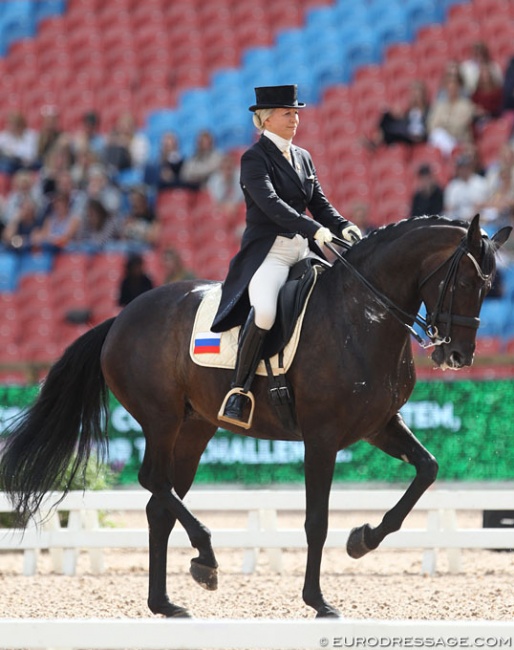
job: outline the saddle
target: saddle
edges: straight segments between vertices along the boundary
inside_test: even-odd
[[[262,355],[264,359],[272,357],[282,351],[291,338],[298,319],[301,314],[316,278],[316,274],[327,268],[330,268],[330,264],[320,259],[312,258],[307,258],[296,263],[290,270],[287,281],[280,290],[278,298],[276,321],[267,335],[264,343]]]
[[[263,345],[262,360],[257,369],[257,374],[268,377],[269,391],[272,402],[283,425],[292,432],[297,428],[295,413],[293,391],[285,375],[293,360],[299,340],[306,303],[313,290],[319,274],[326,268],[330,268],[330,264],[318,259],[308,258],[299,262],[291,268],[287,281],[280,291],[277,304],[277,317],[274,325],[267,335]],[[220,333],[211,333],[210,327],[221,296],[221,286],[216,286],[205,294],[197,312],[190,341],[190,356],[193,362],[203,366],[233,369],[237,355],[239,327]]]

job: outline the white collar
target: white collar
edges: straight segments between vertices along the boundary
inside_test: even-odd
[[[271,132],[267,130],[263,130],[263,135],[270,139],[278,148],[282,153],[288,149],[291,146],[292,142],[291,140],[287,140],[278,135]]]

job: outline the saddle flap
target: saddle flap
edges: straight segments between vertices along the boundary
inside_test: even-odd
[[[292,336],[298,319],[302,312],[316,278],[316,273],[322,271],[324,267],[319,259],[307,258],[292,266],[288,279],[279,292],[276,321],[266,338],[263,350],[263,357],[272,357],[285,347]]]

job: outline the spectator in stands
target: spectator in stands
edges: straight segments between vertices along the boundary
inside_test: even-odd
[[[482,203],[479,207],[479,211],[484,221],[493,225],[495,229],[505,226],[514,226],[514,185],[512,171],[512,167],[506,163],[498,171],[498,184]]]
[[[148,139],[144,134],[136,129],[136,124],[133,116],[129,113],[125,112],[119,116],[115,126],[108,138],[103,153],[103,161],[107,168],[110,175],[114,177],[117,172],[123,171],[131,168],[143,170],[148,161],[150,146]]]
[[[459,67],[463,82],[463,89],[469,97],[476,91],[481,71],[484,67],[489,69],[491,78],[496,84],[501,85],[503,81],[503,74],[500,65],[491,58],[490,52],[486,43],[482,41],[477,41],[472,44],[471,49],[470,56],[461,63]]]
[[[86,194],[88,198],[97,198],[113,216],[119,216],[122,203],[122,195],[119,189],[111,182],[104,166],[100,164],[95,164],[90,167],[88,174],[88,181],[86,189]]]
[[[68,202],[68,209],[70,213],[76,216],[79,221],[83,219],[85,211],[85,206],[87,197],[85,192],[76,187],[69,169],[65,168],[59,170],[54,179],[52,192],[46,194],[40,202],[40,218],[42,222],[50,215],[53,210],[53,199],[57,194],[66,195]]]
[[[33,243],[33,234],[37,231],[39,227],[37,218],[38,212],[37,204],[31,196],[27,194],[23,197],[17,209],[9,223],[5,227],[2,233],[2,243],[13,251],[25,252],[32,249]]]
[[[52,105],[46,105],[41,108],[42,123],[38,133],[37,152],[37,160],[39,165],[42,165],[47,154],[56,143],[61,135],[61,130],[59,124],[59,115],[57,107]]]
[[[156,244],[158,240],[160,230],[158,221],[147,191],[145,187],[135,187],[130,191],[129,198],[129,212],[123,220],[121,231],[121,238],[133,244],[144,246],[152,246]]]
[[[43,163],[39,171],[39,190],[42,195],[49,195],[55,193],[57,186],[57,179],[62,172],[69,172],[73,163],[73,155],[70,142],[67,134],[61,134],[57,140],[48,151],[43,159]]]
[[[483,204],[488,195],[488,188],[486,179],[473,171],[473,159],[468,155],[461,155],[456,160],[455,177],[449,182],[444,190],[444,211],[446,216],[452,219],[471,220]]]
[[[514,56],[512,56],[509,61],[506,69],[503,84],[503,111],[514,111]]]
[[[211,174],[206,184],[206,188],[209,194],[216,205],[224,210],[229,217],[240,208],[244,200],[244,196],[241,188],[239,174],[239,167],[233,153],[228,153],[223,156],[220,162],[219,168]]]
[[[82,127],[75,135],[73,139],[73,145],[75,153],[82,150],[90,150],[100,159],[102,155],[105,144],[105,137],[99,132],[100,120],[98,113],[94,111],[87,111],[82,118]]]
[[[182,168],[182,180],[192,188],[196,190],[205,188],[208,180],[213,173],[219,169],[223,155],[215,146],[213,135],[207,130],[203,130],[198,133],[196,144],[196,149],[192,156],[186,159]]]
[[[439,215],[443,213],[443,190],[438,182],[430,165],[425,162],[419,166],[417,173],[417,186],[412,197],[410,212],[411,217],[427,215]]]
[[[99,165],[99,158],[92,149],[86,147],[75,150],[75,159],[71,169],[71,173],[75,184],[79,189],[86,190],[89,179],[90,172],[94,165]]]
[[[485,64],[481,64],[478,78],[475,90],[470,97],[475,106],[475,130],[478,134],[490,120],[500,117],[503,110],[503,89],[502,85],[493,75],[490,66]]]
[[[117,226],[116,219],[107,210],[100,200],[93,198],[89,198],[86,204],[85,214],[76,237],[77,247],[90,252],[95,252],[104,248],[107,244],[116,240],[117,236]]]
[[[68,194],[63,192],[57,192],[52,199],[50,211],[39,230],[33,234],[33,242],[44,250],[52,252],[59,252],[69,243],[74,239],[81,225],[81,219],[76,213],[72,211],[70,198]]]
[[[393,107],[382,114],[377,130],[364,144],[371,150],[382,144],[390,145],[396,143],[402,143],[412,145],[426,141],[427,137],[427,120],[430,104],[425,83],[419,79],[411,83],[407,107]]]
[[[156,162],[147,164],[145,171],[145,183],[150,186],[157,188],[157,190],[178,188],[185,186],[181,177],[181,172],[184,161],[184,157],[181,154],[177,137],[174,133],[168,132],[163,134],[160,145],[159,157]]]
[[[0,132],[0,171],[12,175],[19,169],[33,169],[37,160],[37,133],[32,129],[28,128],[25,116],[20,112],[11,112],[7,118],[7,123],[5,129]]]
[[[2,221],[4,225],[8,225],[14,218],[23,202],[30,197],[35,203],[41,198],[38,190],[34,173],[28,170],[20,169],[13,175],[11,189],[7,195],[3,206]]]
[[[430,109],[427,121],[430,144],[436,147],[446,156],[450,156],[458,145],[469,142],[473,142],[473,122],[475,114],[474,103],[467,97],[463,96],[462,92],[463,88],[462,79],[459,73],[446,70],[441,87],[444,91],[433,103]]]
[[[195,279],[196,275],[189,269],[185,267],[183,260],[178,250],[174,248],[167,248],[163,253],[162,258],[164,269],[164,284],[185,280]]]
[[[124,277],[122,279],[119,290],[118,305],[124,307],[141,294],[153,288],[153,281],[145,271],[144,258],[139,254],[131,254],[127,259]]]
[[[514,147],[509,142],[505,142],[501,147],[499,151],[498,156],[487,168],[485,171],[485,177],[488,183],[489,193],[491,194],[495,192],[500,183],[500,171],[505,167],[510,168],[513,182],[514,182]]]

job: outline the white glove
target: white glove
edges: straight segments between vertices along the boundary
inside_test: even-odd
[[[362,239],[362,234],[359,228],[355,225],[350,223],[342,229],[342,238],[346,241],[352,244]]]
[[[320,227],[314,235],[314,238],[319,245],[323,245],[331,242],[333,237],[331,232],[328,228],[324,227]]]

